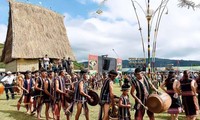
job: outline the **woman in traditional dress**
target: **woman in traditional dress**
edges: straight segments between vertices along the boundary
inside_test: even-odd
[[[162,83],[160,87],[161,87],[161,89],[165,91],[165,92],[169,94],[172,100],[172,103],[169,109],[168,108],[168,113],[171,114],[171,120],[178,120],[178,114],[182,111],[181,107],[181,103],[180,98],[178,94],[180,93],[180,88],[178,86],[178,81],[175,77],[175,74],[173,70],[171,71],[169,71],[168,78]],[[166,90],[165,88],[166,86]]]

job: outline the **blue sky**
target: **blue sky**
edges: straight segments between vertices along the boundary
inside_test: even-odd
[[[88,13],[92,11],[93,9],[93,11],[98,8],[98,4],[95,2],[90,2],[86,0],[82,0],[82,3],[81,0],[16,0],[16,1],[29,3],[45,7],[45,8],[52,9],[52,10],[57,12],[61,14],[67,13],[71,15],[73,17],[82,16],[80,17],[86,18],[88,17]],[[0,19],[0,23],[7,24],[8,20],[8,15],[7,13],[9,8],[7,0],[1,0],[0,3],[0,14],[1,12]]]
[[[139,34],[137,21],[132,4],[131,5],[131,0],[105,0],[106,2],[104,4],[100,4],[103,0],[17,0],[15,1],[25,2],[42,6],[57,12],[65,16],[64,20],[67,31],[67,36],[70,42],[72,48],[77,60],[80,61],[87,60],[88,54],[103,55],[107,54],[111,57],[119,57],[123,59],[127,59],[131,57],[143,57],[143,53],[140,34]],[[156,53],[156,57],[162,58],[179,59],[196,60],[200,60],[200,55],[199,53],[200,49],[199,44],[200,46],[200,26],[199,22],[200,16],[200,9],[193,10],[193,9],[182,8],[178,7],[178,0],[169,0],[169,3],[167,5],[168,11],[166,9],[164,13],[169,12],[167,14],[163,14],[162,19],[160,23],[160,27],[158,32]],[[8,17],[8,5],[7,0],[0,0],[0,42],[3,43],[6,37]],[[136,7],[139,18],[141,24],[145,48],[145,55],[147,58],[147,21],[144,14],[137,4]],[[154,17],[152,25],[151,36],[151,41],[150,45],[152,50],[156,17]],[[151,0],[150,6],[152,10],[155,10],[158,6],[161,0]],[[146,11],[145,0],[136,0],[141,6]],[[104,12],[101,14],[96,14],[96,10],[100,9]],[[195,3],[200,3],[200,0],[192,0],[197,2]]]

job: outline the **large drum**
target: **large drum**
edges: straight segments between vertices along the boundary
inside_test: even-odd
[[[154,113],[161,113],[167,110],[168,110],[168,109],[171,105],[172,101],[170,96],[166,93],[160,93],[158,94],[153,94],[149,95],[148,99],[147,100],[147,104],[146,104],[149,110]]]
[[[92,100],[91,102],[88,98],[87,100],[89,105],[94,106],[96,106],[99,102],[100,99],[98,95],[95,91],[91,90],[88,90],[88,94],[92,99]]]
[[[4,86],[1,82],[0,84],[0,95],[3,94],[4,90]]]

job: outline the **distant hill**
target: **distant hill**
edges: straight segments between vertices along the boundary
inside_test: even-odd
[[[166,65],[171,64],[173,64],[175,66],[200,66],[200,61],[186,60],[174,60],[168,59],[156,58],[155,61],[155,67],[166,67]],[[123,69],[124,68],[130,67],[129,61],[127,60],[123,60],[122,65],[123,65]],[[147,62],[147,59],[146,60]]]
[[[166,67],[167,64],[173,64],[175,66],[200,66],[200,61],[186,60],[174,60],[168,59],[156,58],[155,61],[156,61],[155,63],[155,67]],[[88,66],[88,62],[84,62],[78,63],[76,61],[75,66],[77,68],[82,68],[83,66],[86,67]],[[124,68],[133,67],[133,66],[129,64],[129,60],[123,60],[122,63],[122,67]],[[4,45],[5,44],[0,43],[0,57],[1,57]],[[1,61],[0,64],[0,68],[4,67],[5,66]],[[146,60],[147,62],[147,59]]]

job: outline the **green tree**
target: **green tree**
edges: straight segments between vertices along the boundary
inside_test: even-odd
[[[75,70],[79,70],[85,67],[84,66],[84,65],[80,63],[79,63],[76,61],[74,61],[73,64],[74,64],[74,68]]]

